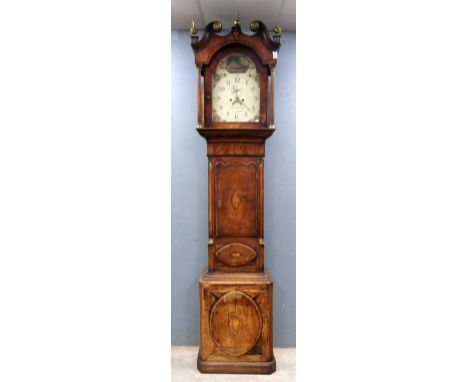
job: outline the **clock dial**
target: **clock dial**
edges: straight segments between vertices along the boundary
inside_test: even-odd
[[[233,54],[225,57],[218,64],[212,79],[212,118],[213,122],[259,122],[260,106],[260,79],[254,63],[247,55],[241,54]]]

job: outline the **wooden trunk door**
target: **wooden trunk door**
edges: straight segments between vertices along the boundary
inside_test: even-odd
[[[215,237],[256,237],[258,233],[259,203],[259,186],[258,181],[259,177],[258,164],[258,159],[253,157],[217,157],[215,161],[214,188],[213,208],[214,212],[215,232]]]

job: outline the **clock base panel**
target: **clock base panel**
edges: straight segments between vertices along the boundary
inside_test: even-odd
[[[205,373],[262,374],[270,374],[276,370],[276,363],[273,352],[272,327],[273,327],[272,316],[273,283],[268,272],[248,273],[228,273],[204,270],[199,280],[200,306],[200,343],[197,366],[200,372]]]

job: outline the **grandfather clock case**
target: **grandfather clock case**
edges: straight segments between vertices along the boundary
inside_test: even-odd
[[[274,92],[276,57],[280,46],[280,27],[276,25],[272,38],[263,22],[251,21],[249,34],[242,33],[240,20],[236,19],[229,34],[223,33],[221,23],[215,21],[207,25],[200,40],[197,35],[198,30],[192,25],[191,45],[194,51],[197,70],[198,95],[198,115],[197,132],[207,140],[208,172],[208,213],[209,217],[208,266],[202,273],[199,282],[200,320],[200,341],[197,366],[202,373],[270,374],[276,370],[276,363],[273,351],[273,283],[264,265],[265,248],[264,237],[264,168],[265,140],[275,132],[274,115]]]

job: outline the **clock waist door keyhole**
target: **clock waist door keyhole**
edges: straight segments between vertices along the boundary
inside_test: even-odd
[[[219,208],[220,206],[221,208],[222,202],[221,200],[217,200],[217,204]]]

